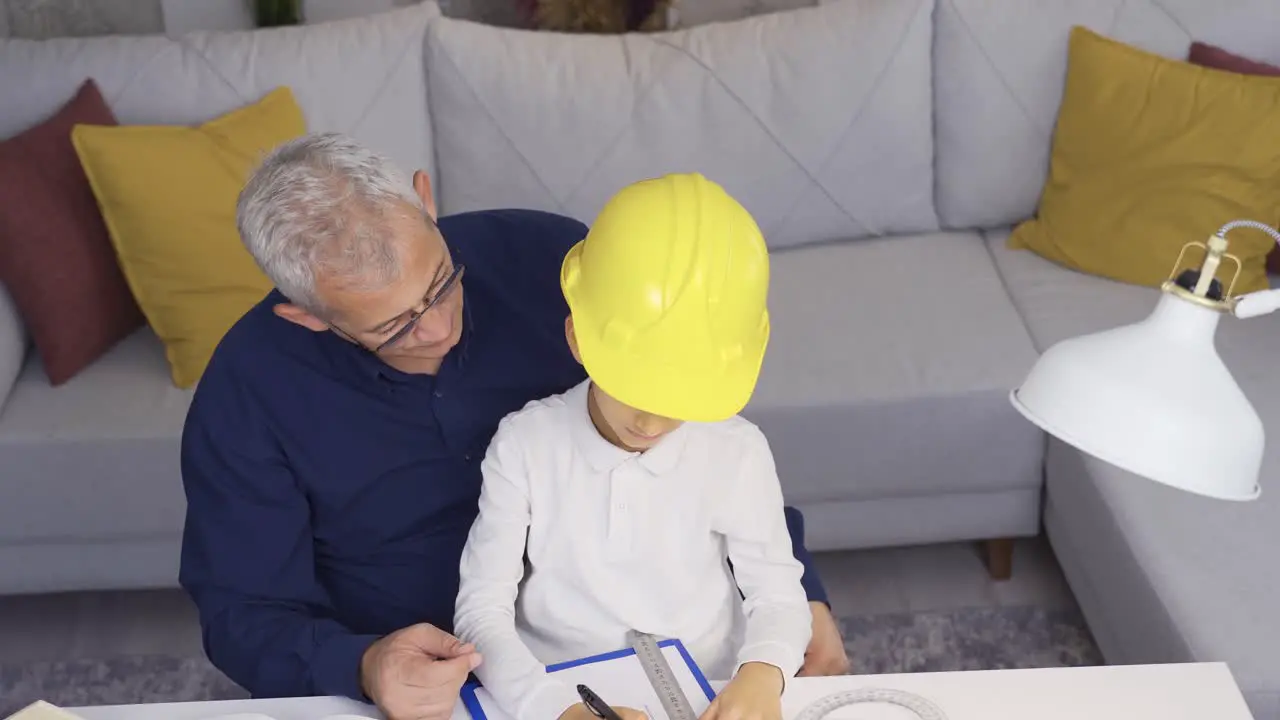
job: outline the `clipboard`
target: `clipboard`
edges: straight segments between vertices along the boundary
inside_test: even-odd
[[[563,673],[570,684],[584,683],[600,693],[609,703],[643,710],[651,720],[667,720],[667,715],[633,647],[546,666],[548,673]],[[664,639],[657,643],[695,712],[701,715],[715,698],[715,692],[705,676],[679,639]],[[461,700],[473,720],[514,720],[498,707],[492,697],[478,682],[468,682],[461,690]]]

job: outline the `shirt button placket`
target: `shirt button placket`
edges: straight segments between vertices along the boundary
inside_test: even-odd
[[[610,505],[609,512],[608,545],[611,557],[620,559],[628,557],[631,553],[632,523],[627,491],[628,485],[629,467],[625,464],[614,469],[610,475],[609,501]]]

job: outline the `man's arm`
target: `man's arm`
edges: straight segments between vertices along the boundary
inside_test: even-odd
[[[826,591],[816,570],[812,556],[804,545],[804,517],[798,510],[792,507],[785,507],[784,512],[788,531],[791,537],[793,554],[805,566],[801,582],[809,601],[813,618],[812,635],[803,666],[799,674],[803,676],[828,675],[841,675],[850,671],[850,662],[838,624],[833,615]]]
[[[805,567],[801,581],[807,597],[810,602],[820,603],[829,607],[828,597],[813,561],[812,555],[805,546],[804,535],[804,519],[802,513],[794,507],[786,506],[784,510],[787,529],[791,539],[792,549],[794,556]]]
[[[377,636],[355,634],[334,619],[332,604],[316,578],[308,504],[251,393],[220,372],[206,373],[188,414],[181,445],[182,476],[188,504],[181,558],[180,581],[199,609],[205,651],[214,665],[257,698],[333,694],[366,701],[360,682],[360,658]]]

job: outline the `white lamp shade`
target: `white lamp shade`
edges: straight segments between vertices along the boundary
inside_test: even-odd
[[[1050,434],[1088,454],[1140,476],[1204,496],[1228,500],[1252,500],[1260,495],[1259,478],[1265,441],[1263,423],[1217,354],[1213,338],[1220,316],[1219,312],[1164,292],[1154,312],[1142,322],[1064,341],[1046,350],[1022,384],[1010,394],[1012,403],[1026,418]]]

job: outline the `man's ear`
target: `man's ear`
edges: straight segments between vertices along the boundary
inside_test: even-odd
[[[573,356],[578,363],[582,365],[582,360],[580,354],[573,323],[572,316],[566,316],[565,327],[566,340]]]
[[[274,313],[280,317],[315,332],[322,332],[330,329],[328,324],[300,307],[289,303],[281,303],[273,306]]]
[[[413,175],[412,182],[414,189],[421,199],[427,211],[433,222],[437,220],[437,210],[432,191],[431,183],[429,178],[425,172],[418,170]]]

